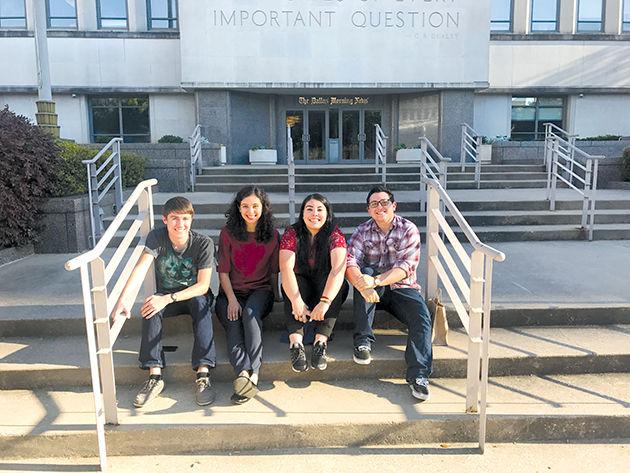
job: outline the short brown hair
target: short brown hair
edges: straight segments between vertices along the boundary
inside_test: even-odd
[[[168,215],[172,213],[181,214],[190,214],[192,217],[194,214],[194,210],[191,202],[186,198],[181,196],[177,196],[170,199],[164,204],[162,213],[164,217],[168,217]]]

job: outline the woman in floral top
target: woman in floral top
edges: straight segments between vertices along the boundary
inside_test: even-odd
[[[284,297],[284,308],[289,339],[292,368],[297,372],[305,371],[309,368],[303,344],[304,325],[311,320],[315,322],[315,338],[310,362],[311,368],[323,370],[327,367],[326,352],[327,344],[342,305],[348,295],[348,285],[344,278],[346,266],[346,239],[336,225],[331,205],[325,197],[319,194],[311,194],[304,199],[297,222],[286,229],[280,244],[280,267]]]

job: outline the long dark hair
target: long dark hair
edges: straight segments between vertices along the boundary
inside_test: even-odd
[[[262,188],[255,186],[245,186],[239,190],[225,214],[227,220],[226,227],[236,240],[243,241],[247,240],[247,233],[246,224],[240,213],[240,207],[242,200],[254,194],[260,201],[262,206],[260,219],[257,221],[255,235],[256,242],[268,242],[272,237],[274,233],[274,219],[269,199],[266,192]]]
[[[325,274],[329,273],[331,268],[330,257],[330,243],[331,235],[336,226],[335,218],[333,212],[330,202],[322,195],[318,193],[314,193],[307,196],[303,201],[301,206],[298,221],[292,225],[297,235],[297,252],[296,256],[298,266],[304,270],[318,274]],[[310,244],[311,234],[304,221],[304,212],[306,204],[311,200],[316,200],[322,203],[326,209],[327,213],[326,221],[314,238],[312,248]],[[316,263],[315,267],[311,270],[308,262],[310,253],[314,256]]]

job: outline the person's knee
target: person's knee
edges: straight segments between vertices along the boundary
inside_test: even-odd
[[[205,295],[203,296],[197,296],[192,298],[188,301],[188,305],[192,317],[199,319],[210,316],[210,305],[208,300]]]

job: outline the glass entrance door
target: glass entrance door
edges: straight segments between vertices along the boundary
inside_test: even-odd
[[[375,156],[375,124],[381,125],[382,114],[381,110],[345,109],[328,109],[292,110],[285,113],[287,117],[292,116],[300,118],[298,123],[291,128],[293,142],[294,160],[308,163],[360,162],[373,160]]]

